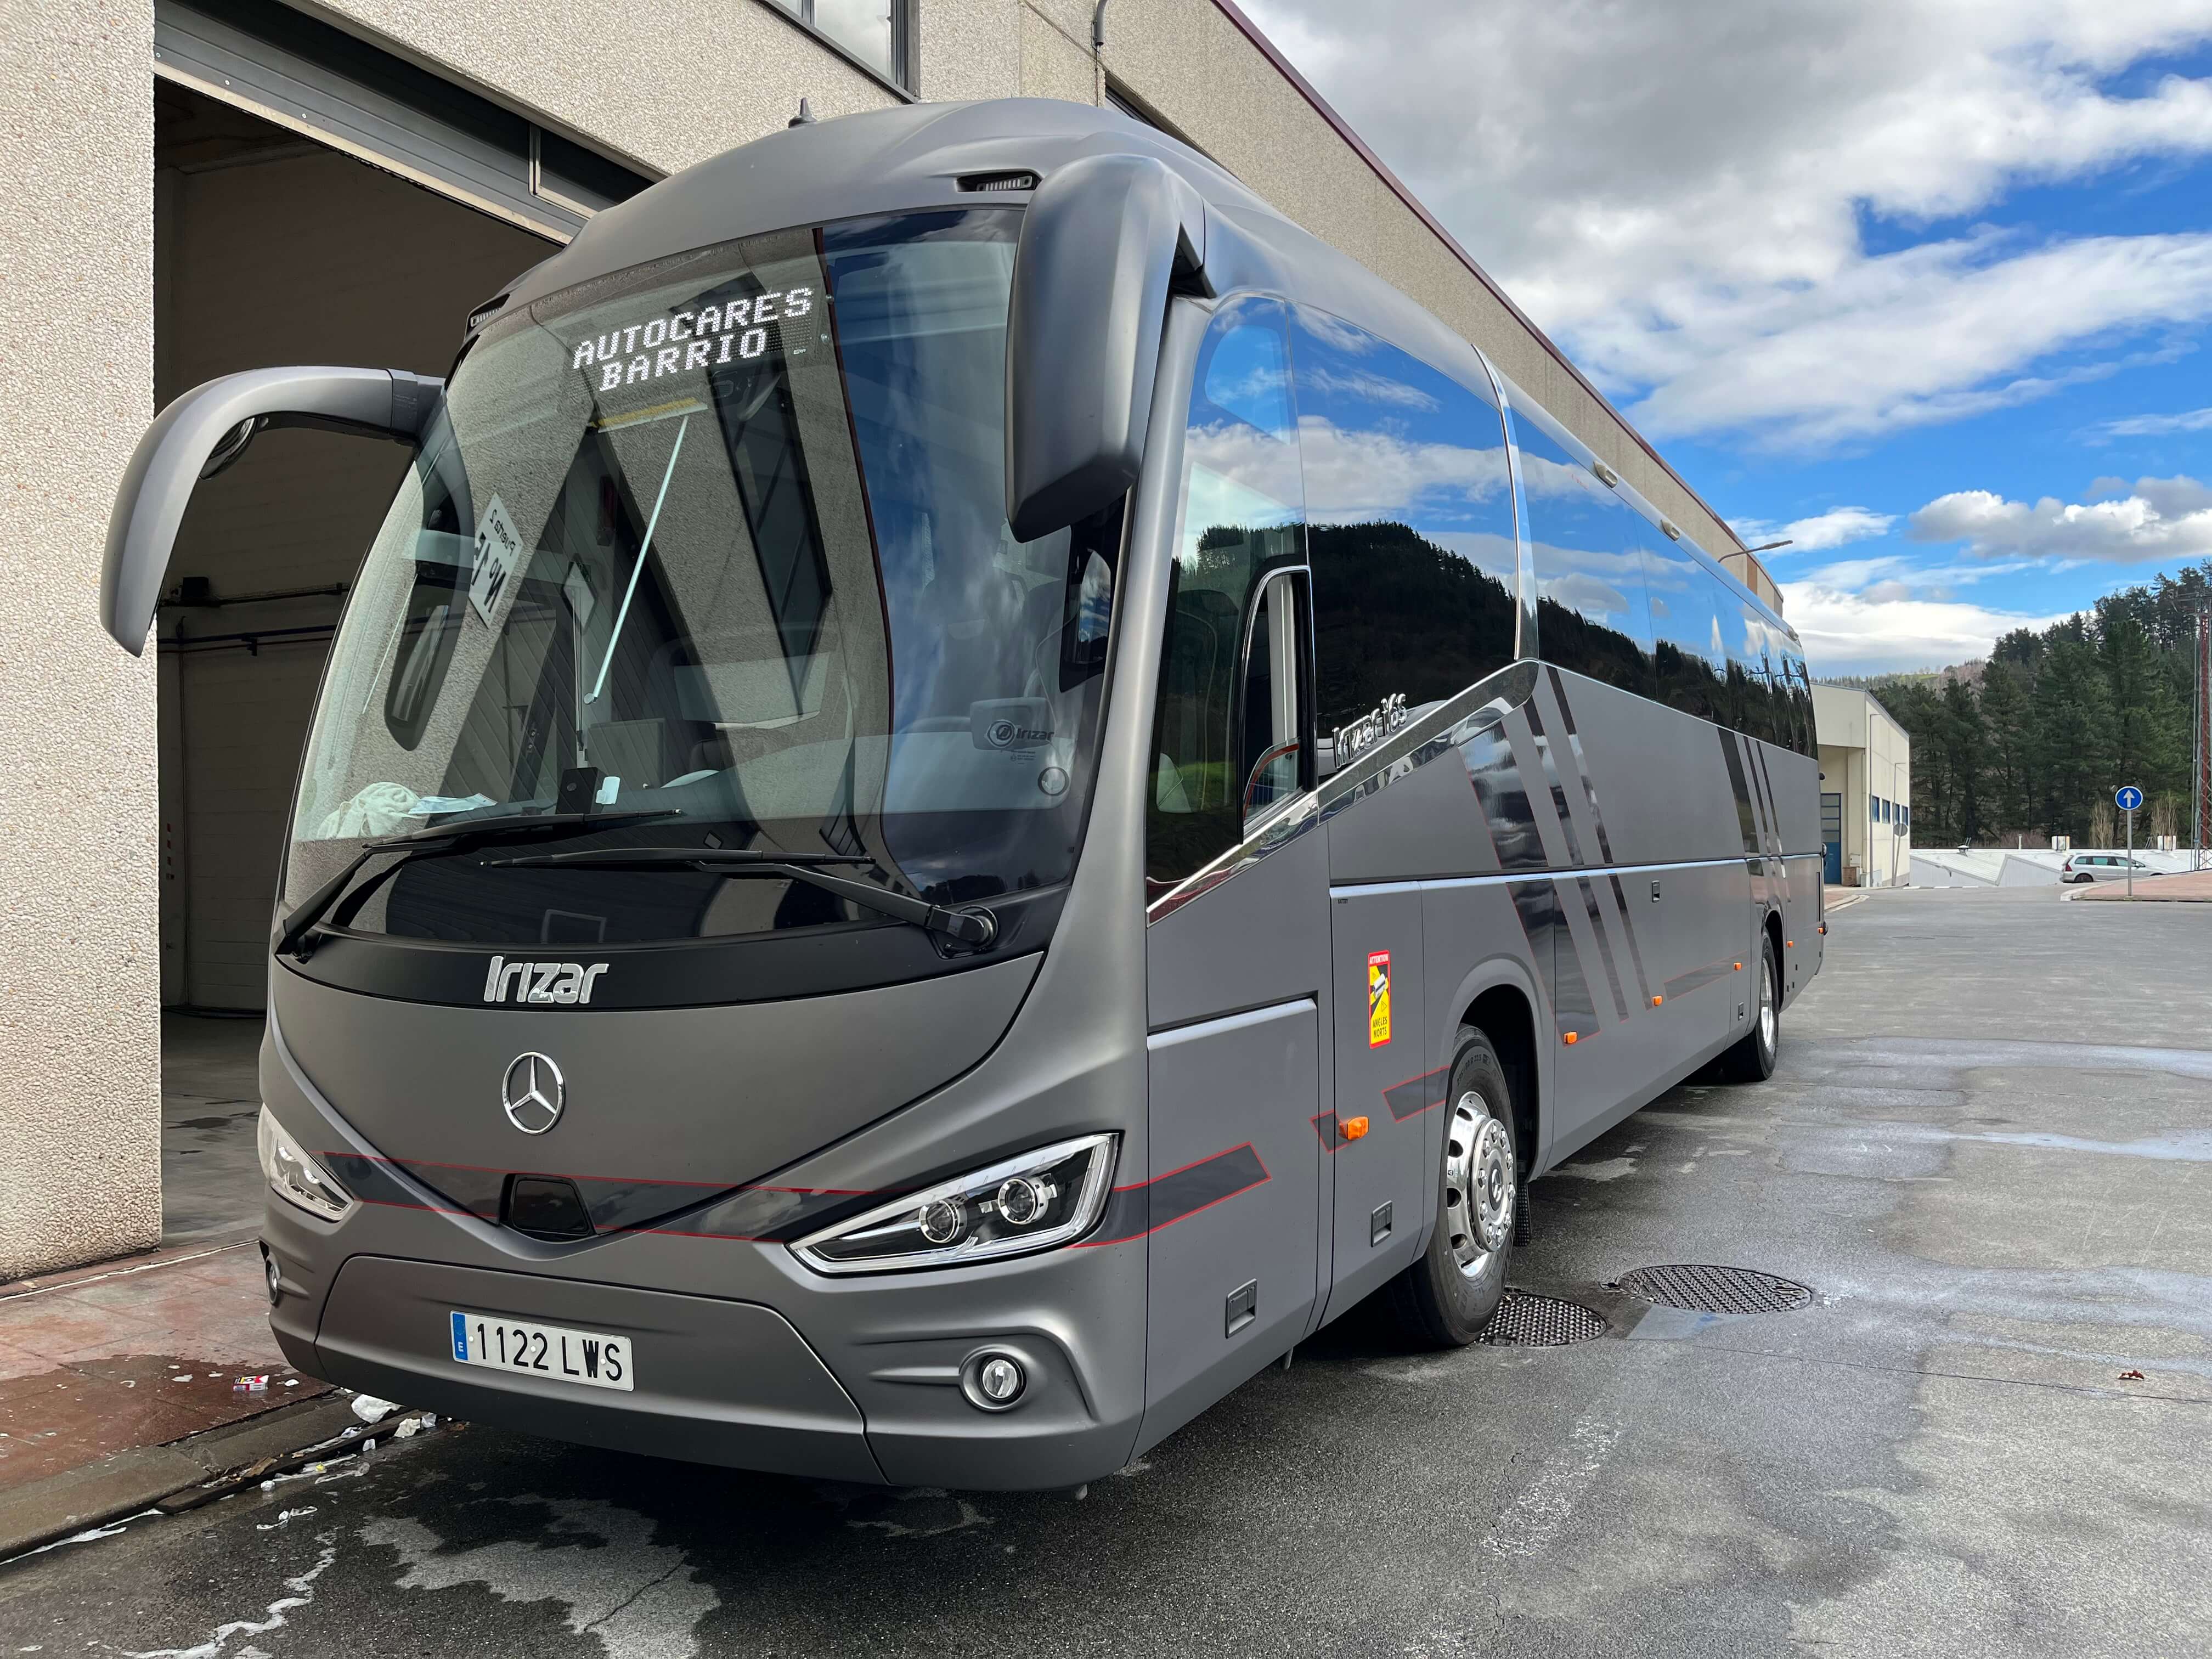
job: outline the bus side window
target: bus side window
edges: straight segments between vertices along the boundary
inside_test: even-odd
[[[1644,546],[1662,538],[1638,513],[1596,476],[1585,453],[1541,410],[1522,410],[1516,403],[1516,430],[1538,592],[1538,649],[1545,660],[1638,695],[1652,695],[1652,620],[1645,585]]]
[[[1655,635],[1655,697],[1682,713],[1726,724],[1726,648],[1720,635],[1717,605],[1723,596],[1719,580],[1683,546],[1656,538],[1644,545],[1648,587]]]
[[[1517,599],[1517,552],[1503,421],[1492,399],[1354,325],[1310,307],[1297,308],[1292,349],[1313,578],[1315,695],[1318,727],[1325,732],[1352,724],[1395,695],[1411,714],[1453,696],[1513,660]],[[1480,373],[1471,353],[1463,368]]]
[[[1282,307],[1273,301],[1234,302],[1216,317],[1201,346],[1186,433],[1183,490],[1163,642],[1147,822],[1147,893],[1156,897],[1241,842],[1256,793],[1273,799],[1283,778],[1262,767],[1266,749],[1247,749],[1257,732],[1272,738],[1276,653],[1272,627],[1285,609],[1259,592],[1272,571],[1304,564],[1304,513]],[[1256,699],[1250,690],[1255,661],[1263,686]]]

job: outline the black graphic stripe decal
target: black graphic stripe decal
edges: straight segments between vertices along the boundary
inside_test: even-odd
[[[1726,767],[1739,820],[1743,852],[1747,856],[1757,854],[1759,849],[1750,795],[1741,754],[1734,733],[1724,729],[1715,728]]]
[[[1602,913],[1598,895],[1589,878],[1577,880],[1581,901],[1594,935],[1619,1018],[1626,1020],[1631,1012],[1622,987],[1608,923],[1610,919]]]
[[[1404,1121],[1443,1103],[1448,1077],[1448,1068],[1433,1071],[1384,1088],[1382,1094],[1395,1121]]]
[[[1517,766],[1535,823],[1536,840],[1544,842],[1544,862],[1553,869],[1582,863],[1582,846],[1575,839],[1575,827],[1566,816],[1566,792],[1559,782],[1559,770],[1551,758],[1551,744],[1547,743],[1533,696],[1501,720]]]
[[[1650,981],[1642,960],[1631,909],[1621,878],[1617,873],[1608,877],[1613,898],[1620,914],[1624,932],[1640,993],[1640,1006],[1649,1006],[1651,994]]]
[[[1511,883],[1513,898],[1528,939],[1547,939],[1553,940],[1553,1016],[1559,1036],[1574,1032],[1580,1037],[1594,1034],[1601,1028],[1597,1010],[1571,936],[1561,940],[1555,931],[1562,927],[1567,915],[1552,880]]]
[[[1480,814],[1499,869],[1505,872],[1546,868],[1550,856],[1535,832],[1535,817],[1517,756],[1500,720],[1470,737],[1459,749],[1477,798]]]
[[[1579,865],[1584,861],[1580,842],[1554,747],[1548,736],[1539,702],[1544,683],[1539,678],[1528,701],[1516,713],[1524,720],[1531,739],[1557,827],[1565,837],[1567,865]]]
[[[1729,976],[1735,970],[1735,963],[1731,960],[1716,963],[1690,970],[1667,981],[1662,988],[1665,995],[1671,1000],[1717,980]]]
[[[1768,851],[1778,855],[1785,851],[1786,842],[1780,822],[1776,794],[1769,767],[1763,746],[1753,741],[1750,746],[1765,804],[1770,839]]]
[[[1249,1142],[1175,1170],[1144,1183],[1112,1191],[1099,1231],[1082,1243],[1087,1246],[1105,1245],[1138,1238],[1187,1218],[1266,1182],[1270,1176],[1255,1148]]]
[[[1565,811],[1580,845],[1598,848],[1597,863],[1611,863],[1610,841],[1597,808],[1595,792],[1571,714],[1567,712],[1561,680],[1556,669],[1551,669],[1535,683],[1531,699],[1532,710],[1540,710],[1547,737],[1547,751],[1562,776],[1573,774],[1563,792]]]
[[[1757,744],[1752,739],[1740,736],[1738,741],[1744,756],[1755,817],[1759,830],[1759,850],[1762,854],[1779,850],[1774,829],[1771,801],[1762,781]]]

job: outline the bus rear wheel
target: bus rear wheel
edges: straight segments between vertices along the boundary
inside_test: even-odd
[[[1751,1030],[1721,1057],[1721,1071],[1726,1080],[1741,1083],[1762,1082],[1771,1077],[1775,1068],[1778,1045],[1778,965],[1771,938],[1762,940],[1757,1004]]]
[[[1449,1074],[1436,1224],[1422,1256],[1391,1282],[1392,1312],[1409,1339],[1441,1348],[1471,1344],[1493,1314],[1503,1295],[1520,1192],[1512,1096],[1504,1069],[1486,1035],[1463,1030]]]

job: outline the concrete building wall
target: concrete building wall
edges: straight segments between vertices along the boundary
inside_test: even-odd
[[[3,392],[12,511],[0,536],[0,682],[12,717],[0,735],[0,882],[9,920],[0,946],[0,1279],[149,1245],[158,1238],[158,908],[164,850],[180,858],[228,833],[211,802],[183,803],[165,850],[158,784],[157,659],[125,657],[100,631],[95,599],[106,520],[115,483],[163,388],[189,384],[201,368],[233,368],[255,328],[284,329],[292,313],[264,295],[233,295],[222,350],[194,341],[155,363],[155,244],[151,7],[93,8],[78,0],[21,0],[9,17],[6,224],[0,228],[0,345],[17,368]],[[1022,94],[1099,100],[1111,77],[1302,223],[1398,284],[1469,336],[1652,501],[1717,555],[1734,547],[1728,533],[1427,223],[1218,0],[1115,0],[1103,63],[1089,52],[1091,0],[920,0],[915,49],[921,95],[951,100]],[[647,172],[671,172],[777,128],[805,94],[822,118],[892,103],[899,94],[821,45],[762,0],[496,0],[461,9],[447,0],[303,0],[304,10]],[[245,737],[202,743],[187,713],[167,733],[184,770],[265,811],[297,746],[306,683],[222,685],[223,672],[194,665],[177,671],[187,708],[198,674],[210,711],[264,703]],[[264,552],[302,545],[310,522],[258,474],[327,440],[278,434],[207,495],[191,535],[233,538],[236,583]],[[216,945],[190,996],[210,1003],[246,995],[259,929],[244,920],[270,878],[272,851],[246,851],[206,880],[193,918]],[[307,464],[337,503],[369,501],[396,463],[323,447]],[[441,252],[428,242],[356,249],[354,275],[392,297],[393,262]],[[328,559],[261,564],[274,585],[301,585],[357,555],[362,538],[349,530]],[[261,514],[254,551],[219,524],[224,506]],[[467,276],[447,325],[479,294],[471,252],[444,250]],[[400,344],[361,340],[363,358],[398,361]],[[163,258],[193,259],[189,236]]]
[[[551,244],[330,150],[302,146],[291,154],[158,175],[157,402],[221,374],[301,361],[370,364],[441,375],[452,360],[467,311],[551,249]],[[337,619],[340,599],[321,597],[168,612],[161,618],[161,770],[163,1003],[214,1009],[258,1009],[264,1004],[270,916],[288,805],[328,642],[321,635],[278,636],[249,647],[222,637],[258,629],[313,628]],[[170,577],[204,576],[219,599],[349,582],[408,460],[399,446],[292,429],[264,434],[240,462],[197,489],[172,562]],[[195,637],[220,642],[179,652],[173,646]]]
[[[99,627],[97,598],[106,520],[116,482],[153,411],[151,11],[67,0],[20,0],[9,9],[0,226],[0,413],[8,507],[0,520],[0,1279],[143,1248],[160,1237],[154,663],[120,653]]]
[[[1911,800],[1910,737],[1871,694],[1856,689],[1814,685],[1814,696],[1821,791],[1843,794],[1841,821],[1845,882],[1854,885],[1908,885],[1911,876],[1911,838],[1893,828],[1897,819],[1876,820],[1873,804],[1878,800],[1905,804]]]

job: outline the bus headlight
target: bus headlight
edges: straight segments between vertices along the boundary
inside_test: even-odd
[[[334,1177],[295,1143],[264,1104],[259,1115],[257,1136],[260,1162],[270,1187],[278,1196],[321,1219],[334,1222],[343,1220],[357,1206],[357,1201]]]
[[[1043,1250],[1073,1241],[1096,1224],[1109,1192],[1119,1136],[1111,1132],[1054,1143],[959,1178],[912,1193],[798,1241],[789,1247],[805,1265],[823,1273],[842,1274],[949,1267]]]

